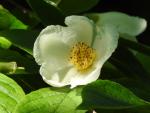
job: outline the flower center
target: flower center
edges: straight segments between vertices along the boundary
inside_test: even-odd
[[[75,44],[71,50],[70,57],[70,59],[69,59],[71,63],[75,65],[76,68],[80,71],[82,71],[88,68],[92,65],[94,60],[95,60],[96,54],[95,50],[94,49],[90,47],[86,44],[82,42],[77,42],[79,43]]]

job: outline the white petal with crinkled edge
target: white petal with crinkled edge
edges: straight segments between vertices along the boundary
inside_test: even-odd
[[[116,27],[116,28],[120,34],[124,36],[124,35],[127,36],[125,35],[129,36],[127,35],[132,36],[136,36],[143,32],[145,29],[147,25],[147,23],[145,19],[137,17],[131,16],[128,15],[123,13],[117,12],[106,12],[108,13],[95,14],[97,13],[93,14],[95,13],[91,14],[88,14],[87,16],[92,19],[95,20],[96,24],[100,26],[106,25],[110,25]]]
[[[82,41],[80,42],[85,42],[90,45],[91,44],[94,32],[94,24],[92,21],[85,17],[81,16],[68,16],[65,21],[66,25],[68,25],[68,27],[59,26],[59,25],[54,26],[54,25],[49,26],[42,30],[42,31],[36,40],[34,44],[33,53],[35,59],[38,64],[40,65],[48,58],[50,59],[51,56],[56,58],[57,60],[57,57],[62,56],[61,61],[64,57],[65,58],[67,57],[65,56],[68,51],[67,46],[72,46],[76,43]],[[83,28],[85,29],[82,29]]]
[[[68,76],[66,76],[68,72],[69,69],[71,68],[69,64],[67,65],[65,65],[60,67],[57,65],[58,63],[55,64],[55,62],[45,62],[47,63],[43,63],[40,69],[40,74],[41,74],[44,81],[48,84],[55,87],[62,87],[70,84],[70,77]]]
[[[62,87],[67,85],[71,85],[71,88],[73,88],[79,85],[84,85],[94,81],[99,78],[100,72],[100,68],[102,67],[95,67],[91,68],[86,72],[80,72],[73,67],[72,67],[68,65],[67,66],[62,68],[58,70],[55,68],[53,67],[55,67],[53,63],[52,64],[48,63],[47,63],[43,65],[42,65],[40,69],[40,74],[41,74],[44,81],[48,84],[55,87]]]
[[[81,16],[68,16],[67,18],[66,16],[65,23],[65,24],[69,26],[69,28],[73,30],[74,31],[76,31],[78,37],[77,38],[78,42],[84,42],[89,45],[91,45],[94,35],[95,31],[95,25],[92,20],[88,19],[87,17]]]
[[[40,65],[45,61],[47,61],[47,59],[55,58],[59,60],[63,60],[65,58],[66,61],[66,55],[68,54],[70,46],[65,43],[69,43],[70,41],[74,42],[76,41],[75,36],[76,38],[76,34],[71,30],[66,27],[58,26],[59,25],[55,26],[52,26],[54,25],[46,27],[43,31],[42,29],[42,31],[36,40],[34,44],[33,53],[35,59],[38,64]]]

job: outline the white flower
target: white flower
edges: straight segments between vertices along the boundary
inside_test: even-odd
[[[66,17],[65,22],[67,26],[53,25],[48,26],[43,30],[35,41],[33,53],[36,61],[40,66],[41,64],[40,73],[44,81],[50,85],[57,87],[62,87],[67,85],[71,85],[71,88],[75,87],[79,85],[84,85],[94,81],[98,79],[102,67],[105,62],[111,55],[113,53],[117,46],[118,39],[120,34],[124,34],[128,35],[135,36],[142,32],[146,26],[146,21],[143,19],[128,16],[120,13],[116,13],[112,12],[113,13],[100,14],[97,19],[98,19],[96,24],[91,20],[86,17],[82,16],[70,16]]]

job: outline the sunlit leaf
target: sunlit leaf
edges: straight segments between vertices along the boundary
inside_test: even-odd
[[[13,74],[7,74],[7,76],[11,78],[17,82],[23,89],[25,92],[26,93],[31,93],[29,92],[34,91],[44,87],[45,87],[49,86],[43,81],[41,76],[40,75],[35,73],[36,74],[26,73],[22,71],[23,72],[18,72],[18,70],[15,70],[17,71]]]
[[[11,46],[12,43],[4,37],[1,37],[0,35],[0,48],[7,49]]]
[[[19,104],[15,110],[14,113],[32,113],[34,110],[34,113],[85,113],[85,111],[83,110],[78,110],[77,107],[81,102],[82,101],[80,93],[81,93],[81,89],[79,88],[74,89],[72,90],[65,88],[45,88],[33,92],[27,95]]]
[[[0,113],[12,113],[14,109],[16,106],[25,95],[23,91],[19,85],[13,80],[9,78],[3,74],[0,73]]]
[[[6,9],[4,9],[0,4],[0,29],[27,29],[27,26],[20,21],[14,16]]]

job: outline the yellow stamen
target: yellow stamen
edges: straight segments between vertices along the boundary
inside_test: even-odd
[[[78,42],[71,50],[70,57],[70,61],[74,66],[75,64],[75,66],[79,71],[83,71],[90,67],[93,63],[94,59],[95,61],[96,53],[94,49],[90,47],[86,44],[82,42]]]

